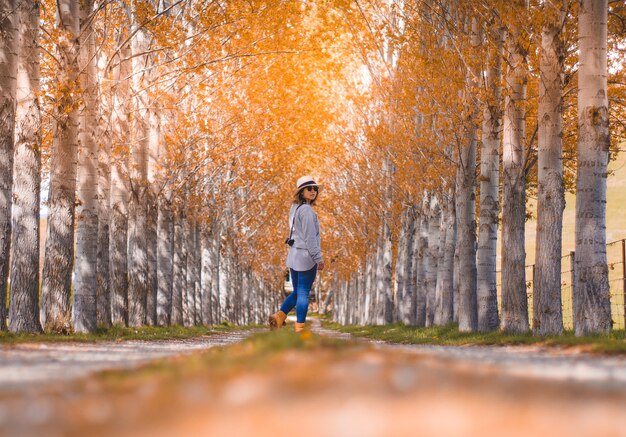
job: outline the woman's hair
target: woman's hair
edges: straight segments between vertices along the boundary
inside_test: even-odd
[[[306,187],[301,188],[303,189],[298,190],[298,191],[293,197],[293,203],[298,204],[300,204],[306,201],[303,196],[303,192]],[[319,191],[317,196],[313,201],[309,202],[312,207],[315,203],[319,195]]]

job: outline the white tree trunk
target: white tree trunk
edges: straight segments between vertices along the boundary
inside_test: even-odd
[[[174,242],[172,303],[171,316],[171,325],[182,325],[184,321],[183,312],[183,298],[186,287],[186,269],[187,263],[184,240],[185,236],[184,229],[184,214],[180,206],[174,217],[174,234],[173,238]]]
[[[405,266],[404,281],[402,300],[399,304],[399,318],[402,323],[409,326],[414,325],[415,313],[415,267],[414,248],[416,245],[416,224],[414,207],[407,208],[406,217],[407,222],[405,234],[406,244],[404,259]]]
[[[576,197],[576,229],[575,282],[573,290],[574,328],[577,336],[595,333],[606,333],[612,330],[606,247],[606,182],[610,140],[607,91],[607,0],[580,0],[579,31],[580,65],[578,73],[578,163]]]
[[[112,74],[114,79],[112,114],[111,121],[113,149],[111,160],[110,216],[109,239],[110,280],[111,314],[112,324],[120,326],[128,324],[128,207],[129,200],[127,146],[128,139],[130,135],[129,118],[129,76],[131,71],[130,56],[130,50],[128,44],[124,44],[120,49],[118,58]],[[119,32],[118,41],[124,42],[128,35],[128,30],[125,25]]]
[[[507,95],[505,101],[503,143],[502,233],[502,313],[501,328],[507,332],[524,332],[529,330],[525,270],[525,110],[527,72],[528,68],[525,50],[522,46],[521,24],[513,24],[507,38],[507,62],[508,66],[506,78]]]
[[[21,2],[19,8],[20,20],[16,95],[17,103],[15,118],[15,156],[14,163],[11,250],[11,277],[9,329],[13,332],[38,332],[42,330],[39,320],[39,276],[40,187],[41,151],[40,114],[38,98],[40,75],[38,46],[40,10],[38,2]],[[0,331],[5,329],[4,307],[6,300],[4,293],[0,291]],[[5,285],[0,277],[0,287],[6,291]],[[0,15],[4,15],[5,11],[0,11]]]
[[[157,322],[158,326],[167,326],[171,324],[173,281],[173,257],[174,229],[172,213],[172,207],[168,192],[161,195],[158,199],[158,218],[157,233],[158,237],[157,246]]]
[[[456,200],[458,251],[458,274],[461,279],[458,283],[458,315],[459,331],[470,332],[477,330],[476,264],[476,231],[475,208],[475,194],[474,190],[476,154],[476,130],[470,129],[468,135],[468,144],[461,151],[456,183]]]
[[[98,203],[97,207],[98,225],[97,248],[96,284],[97,324],[108,327],[112,324],[111,313],[110,260],[110,222],[111,218],[110,209],[111,177],[111,170],[112,162],[111,158],[112,144],[111,116],[112,104],[111,95],[104,95],[101,103],[102,107],[98,124],[99,133],[97,137],[98,145]]]
[[[221,317],[220,288],[220,274],[219,276],[221,258],[220,251],[220,241],[219,228],[216,224],[212,224],[213,227],[211,239],[211,245],[212,273],[211,296],[211,316],[212,324],[217,324],[222,321]],[[266,311],[263,312],[263,317],[265,317]]]
[[[499,325],[499,319],[497,303],[496,263],[499,205],[499,174],[501,129],[502,119],[500,106],[501,98],[501,63],[504,35],[504,29],[496,29],[493,34],[497,48],[489,50],[485,75],[485,84],[488,94],[483,110],[482,138],[480,172],[480,215],[477,252],[477,296],[478,330],[482,332],[491,331],[497,329]]]
[[[79,64],[80,72],[79,79],[83,95],[82,103],[79,112],[77,191],[77,215],[75,277],[75,283],[73,297],[73,323],[75,332],[95,332],[97,324],[96,279],[98,222],[97,209],[98,186],[98,150],[95,136],[97,127],[97,101],[95,54],[95,37],[90,16],[93,9],[93,0],[81,0],[80,5],[80,44]]]
[[[155,98],[150,102],[149,117],[149,128],[148,151],[147,174],[148,187],[147,192],[147,251],[148,263],[147,280],[148,284],[147,307],[147,325],[157,325],[158,275],[158,211],[159,209],[157,195],[158,197],[157,171],[159,156],[162,141],[161,134],[161,126],[160,107]],[[152,69],[152,74],[149,75],[151,83],[157,80],[156,69]]]
[[[440,251],[441,225],[441,210],[437,196],[432,195],[428,213],[429,217],[428,251],[427,253],[428,259],[426,274],[426,318],[425,323],[427,327],[433,326],[436,309],[437,274]]]
[[[42,323],[46,331],[69,331],[71,319],[70,297],[74,256],[74,236],[78,116],[76,104],[78,73],[79,0],[58,0],[57,5],[57,27],[60,33],[57,55],[60,62],[57,78],[57,84],[62,94],[55,102],[53,118],[53,136],[48,204],[49,209],[42,287]]]
[[[149,278],[148,241],[149,236],[147,195],[148,147],[149,132],[148,125],[148,74],[144,71],[148,65],[148,57],[146,53],[148,48],[147,33],[136,20],[136,16],[132,15],[132,36],[131,45],[133,78],[132,82],[133,88],[135,115],[133,119],[131,156],[132,160],[131,173],[131,188],[129,208],[128,268],[129,272],[128,303],[128,322],[130,326],[140,326],[146,323],[147,317],[147,299],[150,285]]]
[[[417,244],[416,273],[416,309],[415,324],[419,327],[424,327],[426,323],[427,282],[427,272],[429,268],[428,245],[429,225],[428,214],[430,201],[428,196],[425,192],[419,215],[419,235]]]
[[[17,8],[17,0],[0,0],[0,23],[2,31],[0,38],[0,331],[7,330],[6,321],[7,317],[6,308],[6,295],[9,271],[9,253],[11,237],[11,221],[13,173],[14,141],[16,101],[17,68],[18,62],[17,53],[19,42],[19,16]]]
[[[563,330],[561,292],[561,263],[563,211],[565,207],[562,156],[562,88],[563,60],[565,53],[560,30],[566,13],[562,11],[558,16],[551,6],[545,5],[547,17],[554,17],[544,24],[541,41],[538,121],[538,172],[536,254],[533,297],[533,332],[537,335],[561,334]]]
[[[184,292],[185,299],[183,303],[183,317],[185,326],[191,326],[195,325],[195,240],[195,219],[193,213],[191,212],[186,215],[186,219],[184,225],[185,241],[187,257],[186,274],[186,286],[183,292]]]
[[[404,300],[404,296],[406,281],[406,268],[407,236],[407,228],[408,226],[407,213],[406,209],[402,211],[400,219],[400,232],[398,239],[396,254],[394,290],[394,318],[393,316],[394,321],[401,319],[401,307]]]
[[[374,255],[370,254],[365,261],[365,275],[364,304],[363,313],[364,321],[363,323],[367,325],[372,324],[372,317],[374,302],[373,297],[374,281],[373,277],[375,269],[373,263]]]
[[[438,308],[439,319],[435,322],[439,325],[445,325],[453,322],[453,292],[454,270],[454,256],[456,244],[456,217],[454,189],[450,189],[448,194],[443,215],[444,219],[442,225],[444,229],[445,238],[442,242],[442,254],[438,271],[438,278],[437,282],[439,291]]]
[[[466,96],[465,107],[466,144],[462,145],[457,155],[459,159],[456,182],[457,203],[456,204],[459,251],[459,273],[463,279],[459,284],[459,330],[465,332],[475,331],[478,326],[477,297],[476,237],[475,195],[477,132],[478,107]],[[478,19],[473,18],[471,22],[471,44],[473,53],[477,54],[480,49],[480,36]],[[466,93],[471,95],[477,87],[477,77],[480,73],[475,70],[466,74]]]

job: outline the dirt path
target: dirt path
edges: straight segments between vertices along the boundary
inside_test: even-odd
[[[182,435],[272,436],[279,435],[360,437],[434,435],[473,436],[525,436],[530,435],[571,436],[626,436],[623,413],[626,402],[626,364],[623,358],[597,357],[552,349],[531,348],[398,346],[366,341],[345,342],[303,337],[289,347],[267,346],[275,339],[293,341],[281,333],[257,342],[246,342],[216,353],[198,354],[166,364],[161,368],[96,377],[28,385],[28,390],[6,385],[0,387],[0,435],[104,435],[161,436]],[[117,361],[136,366],[139,362],[168,354],[167,348],[172,347],[176,352],[196,350],[216,345],[194,340],[185,345],[147,344],[122,351],[114,345],[90,353],[89,362],[106,362],[118,353],[126,358]],[[55,360],[71,362],[79,367],[85,351],[70,350],[55,351]],[[316,322],[314,329],[326,338],[347,338],[340,334],[323,330]],[[239,341],[236,333],[220,339],[226,343]]]
[[[188,339],[160,341],[118,341],[38,343],[22,343],[11,345],[0,345],[0,390],[26,390],[42,384],[79,379],[101,370],[131,369],[156,359],[227,345],[240,341],[249,334],[242,332],[235,332]]]
[[[388,344],[384,342],[364,340],[384,351],[403,351],[421,356],[470,367],[480,371],[498,372],[512,377],[514,376],[559,382],[586,384],[595,387],[619,388],[626,391],[626,356],[602,356],[585,353],[579,349],[535,346],[453,346]],[[326,335],[349,340],[350,335],[321,328],[317,320],[313,330],[321,335]]]

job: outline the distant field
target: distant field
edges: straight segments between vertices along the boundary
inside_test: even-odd
[[[607,219],[606,223],[607,235],[607,244],[626,238],[626,153],[622,153],[608,168],[613,172],[607,180]],[[575,194],[566,192],[566,205],[563,222],[563,247],[562,254],[567,257],[563,259],[562,268],[562,294],[564,323],[567,329],[572,329],[571,285],[570,260],[569,253],[575,249]],[[612,298],[611,297],[612,313],[615,328],[622,329],[626,326],[624,311],[624,286],[622,269],[621,244],[610,245],[607,251],[607,256],[610,269],[609,274]],[[534,264],[535,260],[536,230],[536,220],[529,220],[526,224],[526,266]],[[529,297],[529,311],[532,320],[532,269],[527,267],[526,274]],[[500,270],[500,254],[501,248],[498,244],[497,270]],[[536,203],[533,199],[529,204],[533,212],[536,213]]]
[[[607,243],[626,238],[626,153],[622,153],[608,168],[615,173],[609,176],[607,184]],[[566,193],[566,207],[564,212],[563,231],[563,255],[567,254],[575,249],[575,195],[571,193]],[[536,220],[529,220],[526,225],[526,265],[534,264],[535,257]],[[530,205],[536,213],[536,202],[533,200]]]

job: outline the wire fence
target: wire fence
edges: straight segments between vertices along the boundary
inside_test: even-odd
[[[621,239],[607,244],[607,261],[609,269],[609,276],[611,313],[614,329],[626,329],[625,313],[626,277],[626,239]],[[574,251],[562,257],[561,286],[563,321],[564,329],[573,329],[572,289],[574,265]],[[526,266],[526,283],[530,326],[532,326],[533,316],[533,296],[535,264]],[[497,279],[498,300],[499,308],[501,303],[501,271],[496,271]]]

